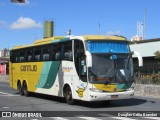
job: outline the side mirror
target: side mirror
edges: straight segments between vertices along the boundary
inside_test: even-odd
[[[138,59],[139,67],[142,67],[143,65],[143,59],[140,53],[136,51],[132,51],[132,54],[136,56]]]
[[[90,52],[88,51],[86,51],[86,59],[87,67],[92,67],[92,56]]]

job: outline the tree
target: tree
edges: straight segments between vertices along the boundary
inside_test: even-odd
[[[156,59],[160,59],[160,51],[157,51],[155,52],[154,53]]]

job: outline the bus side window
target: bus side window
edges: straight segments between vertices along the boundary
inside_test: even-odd
[[[48,61],[50,58],[49,59],[49,54],[43,54],[43,59],[44,61]]]
[[[19,59],[17,55],[15,61],[15,62],[19,62]]]
[[[61,44],[55,44],[53,49],[53,53],[54,57],[53,55],[54,58],[53,59],[57,61],[60,61],[61,59]]]
[[[20,62],[24,62],[25,60],[26,59],[22,56],[20,56]]]
[[[73,60],[72,49],[72,41],[67,41],[69,42],[65,42],[63,45],[64,49],[63,47],[63,54],[62,58],[63,60],[67,60],[72,61]]]
[[[55,60],[60,60],[60,52],[56,52],[55,56]]]
[[[21,50],[19,54],[19,62],[25,62],[25,50]]]
[[[50,52],[50,46],[47,47],[49,48],[43,48],[43,50],[42,57],[43,61],[47,61],[50,60],[50,54],[51,50]]]
[[[17,53],[15,60],[16,63],[17,61],[17,64],[20,60],[19,61],[20,54],[17,50],[16,54]]]
[[[28,62],[31,62],[32,60],[32,55],[33,53],[31,47],[28,51],[27,49],[27,54],[26,58]]]
[[[53,45],[51,48],[51,57],[50,57],[52,61],[55,61],[55,47]]]
[[[34,61],[40,61],[41,59],[41,49],[40,48],[36,48],[34,51]]]
[[[15,51],[10,51],[10,60],[13,64],[14,63],[16,62],[17,52]]]

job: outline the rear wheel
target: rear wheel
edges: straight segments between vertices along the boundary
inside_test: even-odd
[[[26,97],[29,96],[29,93],[26,82],[24,82],[23,85],[23,90],[24,94]]]
[[[72,92],[69,86],[67,87],[66,88],[65,92],[66,96],[65,94],[66,100],[66,102],[71,105],[74,104],[75,101],[72,97]]]
[[[24,93],[22,89],[21,83],[19,81],[17,84],[17,88],[19,92],[20,95],[24,95]]]

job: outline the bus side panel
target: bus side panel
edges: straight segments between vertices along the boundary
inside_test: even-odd
[[[59,82],[58,73],[61,62],[59,61],[54,61],[50,62],[45,62],[43,65],[43,67],[41,71],[39,80],[36,86],[36,92],[45,94],[54,95],[58,95],[56,94],[60,91],[57,90],[57,84],[59,84]],[[56,85],[54,84],[57,83]]]
[[[9,62],[9,74],[10,86],[12,89],[13,85],[13,77],[12,70],[13,72],[12,68],[13,70],[12,65],[14,63]]]
[[[19,70],[19,66],[18,68],[19,64],[17,63],[12,63],[10,77],[10,81],[12,85],[12,88],[17,89],[17,81],[21,79],[20,78],[19,76],[22,74],[18,72]]]
[[[55,69],[55,70],[51,72],[47,72],[49,73],[48,76],[50,76],[54,82],[53,84],[52,82],[52,87],[48,88],[40,87],[42,88],[38,87],[37,86],[36,92],[46,94],[58,96],[63,97],[63,88],[65,84],[68,84],[70,87],[72,91],[72,94],[74,99],[81,99],[81,96],[79,96],[78,91],[81,86],[80,85],[80,81],[75,68],[74,62],[70,61],[63,61],[58,63],[53,62],[54,64],[53,68]],[[48,82],[48,86],[50,86],[49,84]],[[56,78],[55,76],[56,74]],[[45,81],[47,81],[46,79]],[[60,66],[57,66],[58,65]]]
[[[38,83],[42,68],[43,64],[43,62],[32,62],[28,63],[16,63],[12,64],[12,75],[11,75],[13,79],[13,85],[12,87],[16,89],[17,89],[17,84],[18,80],[20,80],[22,85],[23,81],[26,81],[28,89],[28,91],[34,92],[36,89],[36,87],[35,87],[37,84]]]
[[[84,94],[84,90],[85,91],[87,86],[87,82],[83,82],[82,79],[81,81],[77,73],[74,62],[67,61],[63,61],[61,65],[58,73],[59,81],[59,91],[62,91],[63,93],[63,87],[66,83],[67,84],[70,86],[72,93],[72,97],[75,99],[82,100],[86,100],[88,96],[87,94]]]

